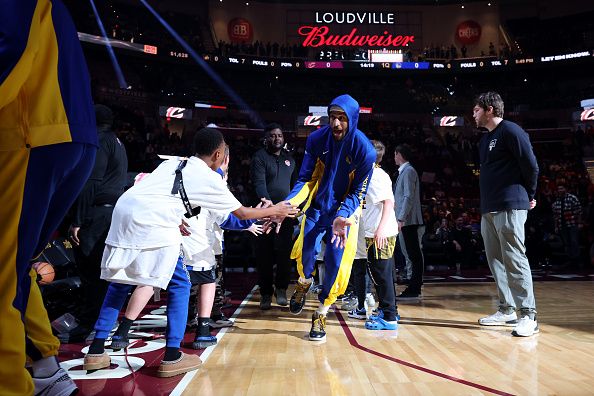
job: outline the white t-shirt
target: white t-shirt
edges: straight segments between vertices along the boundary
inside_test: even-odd
[[[133,186],[122,195],[117,202],[114,209],[111,226],[105,244],[117,247],[133,249],[148,249],[181,244],[182,240],[178,227],[185,212],[179,193],[174,195],[171,192],[175,178],[175,171],[179,164],[179,160],[166,160],[141,182]],[[206,209],[228,213],[233,212],[242,206],[229,190],[219,174],[210,169],[203,160],[191,156],[182,172],[184,186],[192,207],[199,206]]]
[[[228,218],[229,214],[224,212],[212,211],[203,209],[199,215],[191,218],[187,221],[190,227],[191,235],[182,237],[182,248],[184,252],[186,265],[192,267],[204,268],[202,270],[211,268],[216,265],[215,254],[219,254],[220,244],[214,230],[220,228],[218,225],[222,223]]]
[[[371,179],[369,183],[362,215],[361,225],[364,230],[364,236],[367,238],[373,238],[381,220],[384,200],[394,200],[392,189],[392,183],[390,177],[382,168],[375,167]],[[396,236],[398,233],[398,227],[395,212],[391,211],[385,230],[388,236]]]
[[[224,231],[220,228],[220,224],[221,224],[226,220],[228,216],[227,216],[220,222],[215,222],[213,223],[212,232],[214,237],[213,240],[213,247],[214,253],[215,255],[219,255],[223,254],[222,245],[223,247],[224,235]]]

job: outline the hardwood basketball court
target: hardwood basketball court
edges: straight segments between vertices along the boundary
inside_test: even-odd
[[[345,311],[333,311],[329,314],[326,342],[318,343],[307,340],[311,315],[318,302],[311,294],[303,313],[297,317],[273,303],[271,311],[260,311],[258,291],[249,296],[235,322],[209,354],[202,369],[184,379],[174,393],[185,388],[184,395],[438,395],[512,394],[517,395],[594,395],[594,283],[586,281],[548,281],[534,283],[537,304],[540,333],[530,338],[518,338],[511,335],[512,328],[478,326],[477,318],[495,312],[497,300],[494,283],[447,283],[425,284],[422,302],[399,303],[399,311],[402,318],[397,331],[369,331],[364,328],[364,321],[348,318]]]

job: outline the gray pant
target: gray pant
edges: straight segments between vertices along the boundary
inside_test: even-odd
[[[412,263],[408,255],[404,241],[403,234],[399,233],[398,235],[401,251],[405,259],[405,268],[404,273],[406,279],[411,279],[412,275]],[[422,246],[422,238],[425,232],[425,225],[419,225],[417,229],[418,235],[419,245],[421,248],[421,254],[423,257]]]
[[[484,241],[486,257],[497,286],[499,301],[499,310],[504,313],[510,313],[519,308],[522,313],[534,314],[536,310],[530,266],[526,256],[524,243],[525,237],[524,224],[527,217],[527,210],[509,210],[493,213],[482,214],[481,231]]]

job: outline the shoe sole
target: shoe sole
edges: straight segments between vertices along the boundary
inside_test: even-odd
[[[368,330],[373,331],[392,331],[397,330],[398,327],[396,326],[393,328],[381,327],[383,328],[374,328],[368,327],[366,324],[365,328]]]
[[[101,363],[83,364],[83,370],[90,371],[95,371],[107,368],[109,368],[111,364],[111,360],[108,364]]]
[[[539,333],[539,328],[537,327],[532,334],[527,335],[523,335],[519,334],[514,330],[511,334],[516,337],[529,337]]]
[[[358,319],[360,320],[367,319],[367,316],[357,315],[353,315],[349,314],[348,316],[349,318]]]
[[[193,342],[192,346],[194,350],[195,349],[204,349],[217,344],[217,342],[207,341],[199,341],[197,342]]]
[[[499,326],[510,327],[514,327],[517,325],[518,321],[516,320],[512,321],[504,322],[492,322],[482,323],[479,321],[478,323],[483,326]]]
[[[233,324],[227,324],[223,325],[209,325],[209,327],[213,329],[217,329],[229,327],[233,327]]]
[[[128,347],[130,344],[129,342],[123,343],[116,342],[112,342],[109,347],[111,349],[115,351],[128,348]]]
[[[176,370],[170,371],[157,371],[157,376],[160,378],[167,378],[187,373],[188,372],[193,371],[199,369],[202,365],[202,363],[201,363],[194,366],[187,367]]]
[[[320,338],[311,337],[311,336],[308,337],[310,341],[324,341],[326,340],[326,336],[324,334],[324,337]]]
[[[233,323],[230,323],[226,324],[209,324],[210,327],[215,329],[228,327],[232,327],[233,325]]]

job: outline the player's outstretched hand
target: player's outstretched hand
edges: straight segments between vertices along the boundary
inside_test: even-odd
[[[255,207],[258,208],[267,208],[274,205],[272,201],[267,199],[263,197],[260,200],[262,201]]]
[[[258,223],[254,223],[249,227],[244,230],[247,231],[251,233],[256,236],[261,235],[263,232],[263,225],[257,224]]]
[[[333,222],[332,229],[332,237],[330,243],[334,243],[337,248],[344,249],[346,242],[348,231],[348,226],[352,225],[351,221],[339,215]]]

